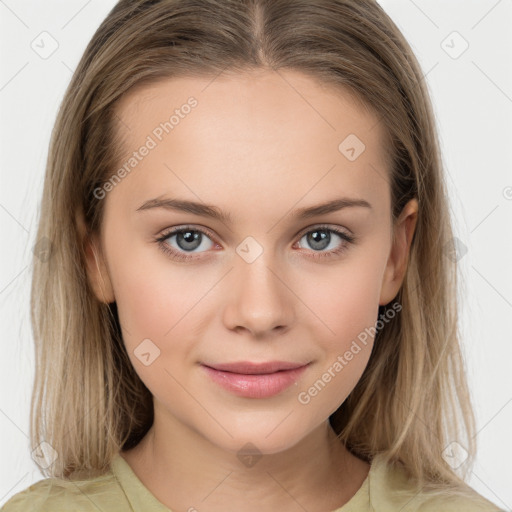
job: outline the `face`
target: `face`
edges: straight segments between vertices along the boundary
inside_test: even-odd
[[[125,160],[119,163],[118,179],[97,193],[106,207],[100,238],[95,241],[101,249],[100,265],[89,268],[99,300],[116,301],[125,344],[135,370],[155,398],[155,416],[179,422],[223,449],[235,451],[250,441],[263,453],[274,453],[293,446],[327,420],[357,384],[368,361],[373,345],[372,328],[377,320],[378,306],[392,302],[401,285],[414,223],[414,204],[409,204],[392,240],[391,204],[384,134],[375,117],[356,103],[348,93],[326,87],[297,72],[275,73],[261,71],[215,78],[182,78],[163,81],[129,93],[118,106],[119,130],[124,139]],[[205,369],[231,362],[289,362],[300,370],[250,376]]]

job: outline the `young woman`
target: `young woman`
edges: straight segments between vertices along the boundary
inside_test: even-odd
[[[456,265],[449,253],[452,232],[434,116],[419,64],[398,28],[373,0],[120,0],[92,38],[66,92],[51,141],[38,236],[52,247],[48,258],[34,259],[32,309],[37,361],[31,432],[34,457],[47,477],[14,496],[3,508],[7,512],[26,510],[240,511],[499,511],[464,482],[475,453],[474,424],[457,332]]]

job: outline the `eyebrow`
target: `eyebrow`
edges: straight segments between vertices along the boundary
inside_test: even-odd
[[[232,216],[228,213],[224,212],[215,206],[187,200],[172,198],[154,198],[144,202],[136,211],[145,211],[153,209],[161,208],[173,211],[180,211],[215,219],[227,224],[232,223]],[[372,206],[365,200],[345,197],[332,200],[315,206],[296,209],[293,215],[294,218],[301,220],[338,211],[350,207],[362,207],[372,209]]]

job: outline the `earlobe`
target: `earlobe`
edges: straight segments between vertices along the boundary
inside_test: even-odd
[[[86,266],[86,270],[89,282],[97,299],[101,302],[107,304],[115,302],[115,298],[113,288],[111,282],[100,247],[96,235],[90,234],[86,228],[85,222],[82,215],[78,212],[77,217],[77,223],[80,234],[82,249],[83,247]]]
[[[394,299],[398,293],[403,282],[407,268],[412,240],[416,226],[418,210],[418,201],[412,198],[404,207],[396,223],[393,242],[384,274],[379,305],[386,305]]]

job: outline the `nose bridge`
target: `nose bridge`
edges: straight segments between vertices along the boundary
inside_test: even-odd
[[[284,327],[289,325],[292,319],[293,304],[291,303],[293,294],[289,291],[284,283],[286,279],[282,272],[282,267],[277,260],[273,251],[264,249],[263,245],[251,237],[247,237],[236,249],[235,267],[232,276],[232,293],[226,310],[225,321],[230,328],[244,327],[256,334],[271,330],[277,327]]]

